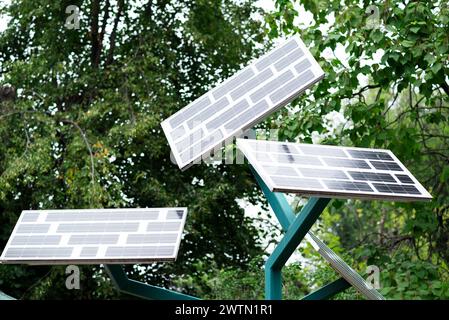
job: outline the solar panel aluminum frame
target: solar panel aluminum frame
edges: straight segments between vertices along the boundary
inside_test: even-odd
[[[211,154],[212,151],[220,150],[222,146],[233,142],[233,137],[241,137],[243,133],[249,129],[286,105],[306,91],[309,88],[324,78],[325,73],[312,55],[299,36],[293,36],[277,46],[279,48],[294,38],[300,49],[303,51],[304,55],[301,59],[307,59],[311,64],[310,69],[315,76],[314,80],[308,84],[298,92],[285,97],[275,105],[269,99],[265,99],[269,106],[265,112],[253,119],[245,125],[226,134],[222,133],[226,131],[222,128],[224,124],[220,125],[219,131],[221,132],[223,137],[214,143],[213,146],[202,152],[196,157],[187,162],[183,162],[179,153],[172,150],[177,150],[175,142],[170,133],[174,130],[169,123],[170,120],[181,113],[186,108],[197,102],[206,96],[211,96],[214,91],[230,82],[249,69],[253,69],[255,64],[271,54],[272,50],[253,61],[247,66],[206,93],[163,121],[161,125],[170,147],[175,160],[181,170],[184,171]],[[250,91],[255,92],[267,83],[263,82]],[[285,70],[277,72],[272,67],[272,71],[276,74],[282,74]],[[228,92],[225,96],[230,94]],[[250,106],[247,110],[251,109]]]
[[[168,207],[166,208],[131,208],[118,209],[114,208],[102,209],[81,209],[27,210],[22,211],[18,221],[15,226],[0,257],[0,264],[16,264],[39,265],[64,265],[71,264],[82,265],[105,264],[129,264],[142,263],[142,264],[158,262],[171,262],[176,261],[178,254],[181,240],[182,240],[188,209],[187,207]],[[79,257],[59,259],[52,258],[26,259],[19,258],[15,259],[7,258],[5,257],[7,249],[11,247],[12,240],[15,236],[25,213],[36,212],[40,213],[53,212],[75,213],[91,211],[103,211],[115,210],[139,212],[140,211],[160,211],[179,210],[183,210],[183,216],[180,220],[179,234],[176,241],[174,244],[175,249],[172,256],[154,256],[150,258],[137,257],[115,258],[103,258]],[[157,219],[153,221],[161,221],[161,219]],[[81,245],[72,245],[76,247]],[[42,216],[38,217],[43,220]],[[139,220],[143,222],[147,220]]]
[[[372,287],[353,269],[348,265],[334,252],[323,242],[314,234],[310,230],[305,237],[310,244],[330,265],[338,274],[348,282],[359,292],[363,295],[370,300],[386,300],[376,289]]]
[[[271,178],[271,176],[258,161],[253,153],[249,142],[266,143],[280,143],[275,141],[244,139],[237,139],[237,147],[242,151],[249,162],[253,166],[270,190],[273,192],[292,193],[304,196],[313,197],[323,197],[345,199],[351,199],[397,201],[409,202],[418,200],[423,201],[429,201],[433,198],[430,194],[401,162],[390,150],[384,149],[377,149],[333,146],[329,145],[325,145],[325,147],[348,150],[369,151],[379,151],[388,153],[404,172],[400,173],[407,174],[413,181],[415,186],[421,194],[419,195],[404,195],[381,193],[382,192],[370,193],[362,191],[349,191],[343,190],[335,191],[319,189],[311,189],[288,187],[278,187]],[[282,142],[282,144],[291,145],[300,145],[302,144],[287,142]],[[356,169],[359,171],[366,172],[373,172],[373,170]],[[336,169],[333,167],[319,167],[322,169]],[[307,144],[311,146],[321,146],[319,145]],[[281,164],[287,168],[288,164]],[[289,166],[293,168],[295,166]],[[313,168],[318,169],[318,167]]]

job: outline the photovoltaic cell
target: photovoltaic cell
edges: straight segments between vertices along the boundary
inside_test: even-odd
[[[6,253],[5,256],[12,259],[18,259],[16,260],[22,259],[26,260],[48,258],[69,258],[72,254],[74,247],[11,247],[6,249],[5,248]]]
[[[279,46],[275,48],[179,111],[161,123],[178,166],[182,169],[186,169],[203,157],[209,157],[212,150],[218,150],[233,137],[239,136],[245,131],[291,101],[315,83],[324,77],[324,73],[302,41],[298,36],[294,36]]]
[[[322,163],[320,159],[316,157],[310,156],[299,155],[285,154],[273,154],[272,157],[275,161],[282,163],[290,163],[307,165],[321,165]]]
[[[304,145],[304,144],[299,147],[302,152],[307,155],[327,156],[334,157],[341,157],[346,158],[348,157],[344,151],[336,148],[332,148],[320,146],[312,145]]]
[[[413,180],[409,177],[409,176],[401,174],[397,174],[395,175],[398,180],[402,183],[409,184],[414,184]]]
[[[154,223],[149,223],[147,229],[147,231],[175,231],[179,229],[181,224],[180,222],[158,222]]]
[[[298,74],[300,74],[308,68],[311,67],[311,64],[309,60],[302,60],[302,61],[295,65],[294,67]]]
[[[260,162],[265,162],[272,163],[273,159],[272,161],[270,154],[268,153],[257,152],[254,154],[256,159]]]
[[[389,193],[410,194],[420,194],[419,190],[413,186],[411,185],[388,184],[386,184],[388,183],[373,183],[374,187],[380,192]]]
[[[139,223],[80,223],[78,224],[74,223],[72,224],[60,224],[57,229],[57,233],[76,233],[97,232],[137,232],[139,225]]]
[[[300,171],[302,175],[306,177],[321,178],[325,178],[330,179],[328,178],[337,179],[342,179],[346,180],[349,179],[345,172],[340,170],[319,169],[307,168],[299,168]]]
[[[317,180],[301,178],[280,177],[276,176],[272,176],[272,180],[278,185],[282,187],[297,187],[304,188],[321,189],[322,187],[321,183]]]
[[[393,182],[397,182],[396,181],[390,174],[386,173],[379,173],[365,172],[361,172],[349,171],[348,173],[351,175],[352,179],[356,180],[369,181]]]
[[[37,214],[39,213],[31,212],[27,212],[26,214],[22,216],[22,222],[33,222],[37,221],[39,215]]]
[[[287,41],[286,43],[282,45],[278,48],[269,53],[264,57],[259,59],[255,64],[256,70],[261,71],[268,67],[280,59],[284,56],[288,55],[290,52],[299,47],[299,46],[298,42],[294,41]]]
[[[246,100],[242,100],[234,106],[228,111],[230,112],[223,113],[221,117],[217,117],[206,123],[206,128],[209,132],[210,131],[217,129],[224,123],[226,123],[231,119],[235,117],[240,114],[250,106]]]
[[[294,75],[289,69],[277,78],[271,81],[250,95],[251,101],[255,103],[259,101],[264,98],[267,94],[272,92],[273,91],[284,83],[294,78]]]
[[[337,198],[351,198],[410,201],[417,200],[430,200],[431,196],[394,155],[392,151],[360,148],[327,146],[246,139],[237,139],[237,145],[247,158],[258,174],[272,191],[279,192],[288,192],[311,196],[319,196]],[[400,171],[397,175],[394,171]]]
[[[220,111],[229,104],[229,100],[225,97],[224,97],[219,100],[208,107],[189,120],[187,122],[187,126],[191,129],[196,126],[196,123],[201,124],[212,116]]]
[[[373,191],[372,189],[367,183],[363,182],[342,181],[332,180],[324,180],[325,185],[330,189],[342,190],[353,191]]]
[[[87,244],[91,245],[98,244],[117,244],[117,243],[119,239],[119,234],[100,234],[102,235],[95,234],[77,235],[79,234],[70,236],[68,243],[70,245],[82,245]]]
[[[34,235],[30,236],[26,235],[25,236],[17,235],[11,239],[11,245],[18,246],[24,246],[45,245],[56,245],[60,243],[61,237],[62,236],[55,235],[51,236],[43,235]]]
[[[109,210],[105,209],[102,211],[86,211],[74,212],[70,214],[63,212],[59,211],[53,212],[49,212],[46,217],[45,222],[50,222],[87,221],[98,221],[105,222],[103,221],[143,220],[157,220],[159,213],[158,211],[136,211],[130,210],[128,211],[124,210],[119,212],[116,210]]]
[[[169,210],[167,213],[167,219],[182,219],[184,215],[184,211],[182,210]]]
[[[358,150],[348,150],[348,152],[353,158],[366,159],[379,160],[383,160],[394,161],[394,160],[389,154],[385,152],[374,151],[370,151],[362,150],[364,151]]]
[[[349,159],[331,158],[323,158],[324,162],[328,165],[327,166],[335,167],[354,168],[369,169],[371,168],[368,163],[364,160],[353,160]]]
[[[147,263],[155,261],[168,261],[175,260],[178,252],[187,213],[187,208],[153,208],[149,209],[94,209],[72,210],[47,210],[23,211],[0,258],[0,263],[51,264],[58,264]]]
[[[246,69],[241,73],[233,79],[226,84],[217,88],[212,94],[213,94],[215,100],[217,100],[224,96],[229,92],[236,88],[238,86],[251,78],[255,75],[255,72],[251,69]]]
[[[106,251],[105,256],[110,258],[118,256],[125,257],[138,257],[157,256],[162,258],[165,257],[169,257],[173,256],[175,250],[175,246],[118,246],[116,247],[108,247]]]
[[[315,76],[313,72],[308,70],[287,83],[279,89],[269,96],[271,101],[275,104],[280,103],[286,96],[289,100],[294,97],[298,87],[302,87],[304,83],[312,82]]]
[[[370,161],[370,162],[376,169],[380,170],[399,171],[403,171],[402,169],[397,163],[388,161]]]
[[[172,139],[176,141],[177,140],[186,134],[186,129],[183,128],[185,127],[179,126],[171,132]]]
[[[19,233],[26,233],[24,234],[33,233],[47,233],[50,226],[50,224],[24,224],[20,225],[16,232]]]
[[[294,63],[300,60],[300,58],[304,55],[303,51],[299,48],[298,48],[274,64],[274,66],[277,71],[281,71],[285,68]]]
[[[242,127],[245,123],[249,121],[253,118],[256,117],[261,114],[267,110],[269,106],[267,102],[268,101],[262,100],[257,103],[251,108],[241,114],[237,117],[228,122],[224,125],[224,131],[228,133],[229,132],[233,132],[238,129]]]
[[[84,247],[81,249],[80,256],[81,257],[88,257],[92,258],[96,257],[97,254],[99,249],[98,247]]]
[[[155,233],[153,234],[132,234],[128,235],[127,242],[129,244],[155,243],[169,243],[176,244],[177,238],[177,234],[175,233]]]
[[[178,124],[179,126],[186,118],[189,119],[194,115],[198,113],[203,109],[208,106],[211,102],[211,101],[208,96],[204,96],[192,103],[189,107],[182,110],[173,116],[169,121],[172,128],[178,128]]]
[[[299,175],[294,168],[290,167],[280,166],[270,166],[262,165],[265,171],[272,175],[284,175],[292,177],[296,176],[300,176]]]
[[[230,92],[230,95],[233,101],[237,101],[239,98],[243,97],[246,93],[251,91],[267,80],[273,77],[273,73],[269,68],[258,75],[241,85],[234,90]]]

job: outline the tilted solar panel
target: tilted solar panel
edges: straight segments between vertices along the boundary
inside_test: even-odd
[[[94,209],[72,210],[29,210],[23,211],[0,258],[0,263],[49,264],[82,264],[147,263],[157,261],[172,261],[176,259],[187,214],[187,208],[143,208],[141,209]]]
[[[178,165],[183,170],[189,167],[203,156],[208,156],[212,150],[218,148],[232,137],[238,136],[251,127],[292,100],[305,90],[324,77],[324,73],[318,64],[305,46],[299,36],[294,36],[281,45],[255,61],[240,71],[162,122],[162,127]]]
[[[342,198],[376,199],[409,201],[418,200],[429,200],[433,198],[391,151],[386,150],[329,146],[268,141],[248,139],[237,139],[237,145],[257,172],[272,191],[297,193],[303,195]]]

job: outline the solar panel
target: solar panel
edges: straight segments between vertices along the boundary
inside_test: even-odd
[[[303,144],[247,139],[237,139],[237,146],[241,150],[270,189],[277,192],[288,192],[312,196],[320,196],[336,198],[351,198],[410,201],[417,200],[429,200],[433,198],[391,151],[387,150]]]
[[[376,289],[371,286],[355,271],[348,265],[333,251],[325,244],[311,232],[308,232],[305,237],[306,239],[312,246],[330,265],[336,272],[353,286],[353,287],[367,298],[371,300],[386,300]]]
[[[157,261],[172,261],[176,260],[187,213],[187,208],[140,208],[138,209],[94,209],[72,210],[27,210],[23,211],[0,258],[0,263],[13,264],[21,263],[26,264],[113,264],[147,263]]]
[[[211,151],[218,148],[231,137],[238,136],[247,129],[288,103],[312,85],[324,77],[324,72],[305,46],[299,36],[294,36],[276,48],[269,52],[182,109],[162,122],[162,127],[166,136],[177,163],[180,168],[184,170],[203,157],[209,155]]]

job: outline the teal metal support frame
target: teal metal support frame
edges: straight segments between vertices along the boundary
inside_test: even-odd
[[[307,233],[328,204],[331,199],[327,198],[311,198],[298,214],[294,213],[291,207],[283,194],[271,191],[253,167],[250,165],[251,170],[281,225],[285,232],[284,236],[268,259],[265,264],[265,298],[269,300],[278,300],[282,299],[282,268],[301,242]],[[308,295],[303,299],[326,299],[348,288],[350,285],[345,279],[341,278]]]
[[[281,272],[284,265],[300,244],[306,234],[322,212],[331,199],[325,198],[311,198],[288,228],[284,236],[268,259],[265,265],[266,283],[266,288],[265,293],[267,299],[282,299],[282,277]]]
[[[146,299],[163,300],[198,300],[198,298],[188,295],[180,293],[160,287],[154,286],[130,279],[127,276],[121,265],[106,265],[104,266],[112,281],[115,286],[120,292],[132,295],[138,297]]]
[[[330,298],[335,295],[335,294],[343,291],[351,287],[351,284],[348,282],[343,278],[340,278],[330,283],[311,293],[302,298],[302,300],[326,300]]]

